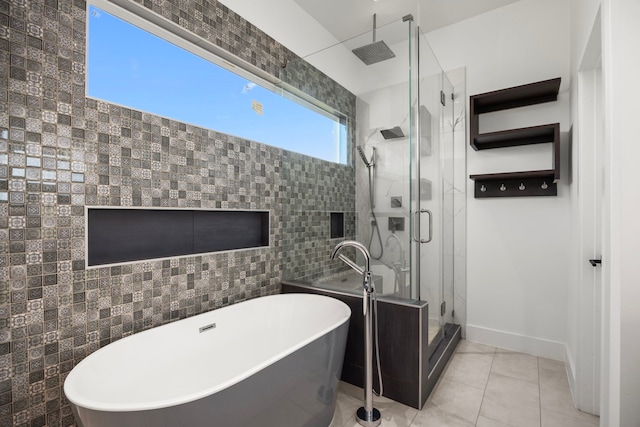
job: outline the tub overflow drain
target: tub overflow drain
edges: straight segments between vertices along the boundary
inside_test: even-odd
[[[198,328],[200,333],[205,332],[212,329],[216,328],[216,324],[214,323]]]

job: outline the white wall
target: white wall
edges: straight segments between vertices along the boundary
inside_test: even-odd
[[[569,193],[565,158],[557,197],[478,199],[473,198],[473,182],[469,179],[467,189],[468,216],[467,225],[467,338],[557,359],[563,359],[566,334],[567,283],[569,279]],[[480,117],[481,130],[495,127],[506,128],[560,122],[565,146],[568,128],[570,64],[569,51],[569,1],[545,0],[524,0],[430,33],[428,38],[444,69],[467,66],[467,93],[471,95],[556,77],[562,77],[560,101]],[[468,174],[550,168],[550,144],[476,152],[467,144],[467,170]]]
[[[602,0],[570,0],[570,5],[571,57],[571,70],[574,74],[578,69],[583,59],[589,36],[596,16]]]

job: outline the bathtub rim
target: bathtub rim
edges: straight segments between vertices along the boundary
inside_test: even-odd
[[[319,295],[310,295],[309,300],[319,298],[331,301],[344,312],[339,321],[333,323],[283,351],[253,366],[239,374],[227,380],[206,388],[169,399],[159,399],[142,404],[134,402],[112,404],[85,398],[79,390],[73,388],[72,382],[74,377],[81,374],[83,367],[89,363],[92,355],[106,350],[111,344],[121,342],[160,328],[173,325],[182,320],[193,319],[244,303],[248,303],[266,298],[287,298],[288,294],[275,294],[256,298],[205,312],[200,314],[166,324],[130,335],[113,342],[101,348],[90,354],[73,367],[65,379],[63,386],[63,393],[70,403],[79,407],[97,411],[110,412],[130,412],[151,410],[171,407],[193,402],[222,391],[235,385],[284,358],[290,355],[312,342],[326,335],[339,328],[351,319],[351,310],[346,304],[335,298]]]

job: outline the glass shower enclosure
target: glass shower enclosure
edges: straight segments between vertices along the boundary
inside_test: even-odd
[[[371,87],[357,95],[355,172],[356,176],[356,239],[367,246],[372,256],[373,274],[379,278],[378,295],[383,298],[429,301],[429,319],[428,336],[430,356],[446,332],[445,324],[452,323],[454,272],[453,255],[454,247],[453,195],[454,163],[452,85],[441,68],[424,35],[409,17],[378,28],[378,38],[388,43],[396,56],[367,66],[362,74],[370,77]],[[365,34],[342,44],[353,50],[366,43],[371,35]]]
[[[296,249],[301,247],[299,241],[285,242],[284,281],[309,284],[313,288],[356,295],[362,294],[362,281],[358,274],[340,262],[329,260],[329,255],[336,244],[345,239],[356,240],[366,246],[371,256],[371,270],[378,300],[406,305],[428,303],[428,319],[418,328],[426,341],[420,357],[430,359],[451,332],[454,321],[455,247],[455,197],[454,175],[456,163],[454,145],[454,89],[440,65],[426,38],[410,15],[334,45],[301,59],[320,69],[340,64],[344,73],[355,81],[356,108],[353,116],[347,118],[349,160],[346,167],[354,182],[344,182],[343,192],[354,191],[354,199],[349,206],[326,206],[315,212],[301,212],[299,205],[285,207],[284,219],[315,215],[328,218],[337,211],[344,215],[344,233],[338,237],[331,236],[314,247],[327,259],[323,266],[305,269],[297,262]],[[361,266],[365,261],[354,252],[351,257]]]

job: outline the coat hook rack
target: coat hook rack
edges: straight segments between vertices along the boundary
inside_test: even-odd
[[[557,185],[551,181],[544,175],[540,177],[511,176],[518,173],[512,173],[510,174],[472,175],[471,178],[475,180],[475,198],[502,197],[544,196],[557,196]]]

